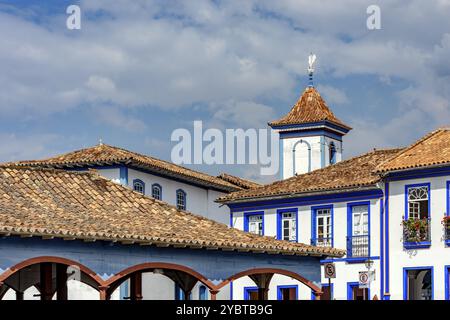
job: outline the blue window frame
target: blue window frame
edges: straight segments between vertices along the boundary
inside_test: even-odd
[[[290,241],[293,242],[298,242],[298,208],[291,208],[289,209],[277,209],[277,239]]]
[[[450,215],[450,181],[447,181],[446,184],[446,209],[447,207],[446,214],[445,214],[448,218]],[[445,229],[445,233],[444,235],[445,239],[445,243],[447,247],[450,247],[450,229],[447,224]]]
[[[162,186],[156,183],[152,185],[152,197],[158,200],[162,200]]]
[[[445,290],[445,300],[450,300],[450,265],[446,265],[444,271]]]
[[[421,183],[419,184],[415,184],[405,185],[405,211],[404,218],[405,220],[416,219],[424,221],[425,225],[418,230],[412,229],[412,230],[405,224],[403,228],[403,244],[406,249],[414,249],[429,248],[431,245],[431,227],[430,223],[431,213],[431,183]]]
[[[202,286],[199,286],[199,300],[207,300],[207,289],[204,285],[200,285]]]
[[[133,190],[142,194],[145,194],[145,184],[142,180],[138,179],[134,179],[133,182]]]
[[[277,286],[277,300],[294,300],[298,300],[298,285],[281,285]],[[285,295],[286,293],[295,295],[294,296],[294,299],[288,299],[290,298],[286,299]]]
[[[176,205],[179,210],[186,210],[186,193],[184,190],[180,189],[179,188],[176,192]]]
[[[356,298],[354,295],[354,289],[359,288],[359,282],[348,282],[347,285],[347,300],[371,300],[370,289],[371,288],[363,289],[359,289],[359,294]]]
[[[311,244],[314,245],[326,247],[334,247],[334,214],[333,205],[325,205],[323,206],[315,206],[311,207],[312,214],[311,215],[312,219],[311,224],[312,228],[311,233],[312,237],[311,240]]]
[[[335,142],[331,142],[329,146],[329,163],[331,164],[335,164],[336,162],[336,147],[334,143]]]
[[[244,231],[253,233],[261,235],[264,235],[264,211],[260,211],[256,212],[245,212],[244,215]]]
[[[362,201],[356,202],[347,203],[347,257],[349,262],[364,262],[370,255],[370,236],[371,224],[370,201]]]
[[[254,286],[250,287],[244,287],[244,300],[250,300],[252,292],[254,295],[254,293],[258,293],[258,287]]]
[[[409,267],[403,268],[403,300],[416,300],[414,299],[410,299],[409,294],[409,282],[411,278],[409,275],[410,272],[414,272],[425,271],[430,272],[424,276],[422,282],[419,286],[422,290],[429,290],[425,292],[426,298],[420,300],[434,300],[434,267],[430,266],[426,266],[424,267]],[[429,281],[430,287],[426,289],[424,281]]]

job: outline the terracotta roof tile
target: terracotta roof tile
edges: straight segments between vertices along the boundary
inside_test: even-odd
[[[285,254],[327,256],[342,256],[346,251],[327,248],[320,248],[299,243],[291,243],[264,236],[260,236],[230,228],[225,225],[188,212],[178,210],[174,207],[164,202],[147,197],[90,172],[79,172],[49,169],[17,167],[0,167],[0,235],[25,235],[112,241],[153,245],[173,246],[182,245],[212,249],[226,249]]]
[[[153,172],[156,172],[193,182],[201,185],[213,187],[225,192],[234,191],[242,189],[241,187],[226,180],[193,170],[162,160],[149,156],[137,153],[120,148],[104,144],[101,144],[96,146],[71,152],[46,159],[40,160],[21,161],[13,164],[20,166],[36,166],[54,168],[62,168],[101,165],[120,164],[128,164],[147,169]]]
[[[310,123],[324,121],[328,121],[341,126],[347,129],[352,129],[335,116],[318,92],[314,87],[307,87],[297,102],[292,108],[289,113],[280,119],[270,122],[269,125],[272,126],[288,125]]]
[[[450,164],[450,129],[446,128],[441,128],[428,134],[416,142],[399,153],[394,157],[380,164],[377,168],[377,172],[383,172],[416,168],[446,164]]]
[[[380,180],[379,175],[373,171],[379,163],[391,158],[398,153],[401,149],[394,149],[390,150],[377,150],[343,161],[331,166],[287,179],[279,181],[253,189],[234,192],[222,197],[217,200],[219,202],[230,202],[249,199],[277,197],[282,196],[290,196],[296,194],[320,192],[341,189],[351,189],[372,186]]]
[[[261,186],[261,184],[245,179],[228,174],[224,173],[223,173],[216,177],[233,184],[242,188],[243,189],[249,189],[256,188]]]

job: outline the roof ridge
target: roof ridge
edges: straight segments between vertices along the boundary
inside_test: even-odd
[[[382,167],[389,162],[393,160],[403,154],[407,152],[421,143],[441,132],[450,130],[449,128],[439,128],[429,133],[417,140],[412,144],[406,147],[402,150],[396,155],[392,158],[382,162],[376,168],[376,172],[381,172],[383,171]]]

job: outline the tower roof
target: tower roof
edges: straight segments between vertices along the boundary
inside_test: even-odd
[[[270,127],[275,127],[287,125],[294,125],[312,123],[327,121],[348,130],[352,129],[336,117],[327,105],[319,93],[314,87],[307,87],[297,102],[292,108],[288,114],[279,119],[269,123]]]

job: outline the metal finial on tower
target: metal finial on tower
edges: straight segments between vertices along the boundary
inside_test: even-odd
[[[317,58],[315,54],[311,53],[308,58],[308,62],[309,66],[308,65],[309,83],[309,87],[313,87],[313,81],[314,65]]]

